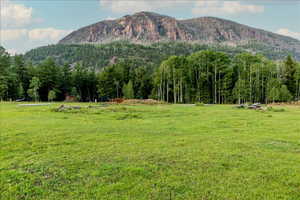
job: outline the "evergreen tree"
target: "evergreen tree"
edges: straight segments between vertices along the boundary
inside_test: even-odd
[[[132,81],[130,80],[126,85],[125,83],[122,90],[124,97],[124,98],[129,99],[133,99],[134,97],[134,93]]]
[[[10,63],[10,57],[8,53],[6,52],[4,48],[0,46],[0,100],[4,100],[8,98],[8,88],[9,90],[8,84],[9,80],[8,79]]]
[[[18,98],[24,98],[25,94],[24,89],[22,83],[19,83],[18,92]]]
[[[286,59],[284,63],[284,79],[283,81],[285,85],[286,85],[291,94],[296,94],[296,82],[295,78],[296,70],[296,62],[292,59],[293,58],[289,55]]]
[[[297,67],[295,76],[296,82],[296,94],[295,96],[298,101],[300,100],[300,63],[297,63]]]
[[[293,97],[288,89],[286,85],[282,85],[280,89],[280,93],[279,97],[280,101],[285,102],[291,101]]]

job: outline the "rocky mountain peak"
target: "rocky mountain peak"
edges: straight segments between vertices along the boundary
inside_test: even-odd
[[[233,45],[246,44],[253,41],[267,45],[273,48],[281,50],[284,49],[300,52],[300,41],[295,39],[244,25],[231,21],[213,17],[204,17],[182,20],[178,20],[172,17],[166,16],[151,12],[143,11],[131,15],[127,15],[115,20],[109,20],[101,21],[97,23],[80,29],[68,35],[59,42],[61,44],[74,44],[93,43],[91,44],[107,43],[120,40],[125,40],[136,43],[146,43],[144,44],[166,41],[178,41],[198,43],[221,43]]]

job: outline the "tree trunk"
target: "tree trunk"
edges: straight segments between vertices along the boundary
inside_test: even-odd
[[[167,98],[167,102],[169,102],[169,80],[167,80],[167,95],[166,93],[167,97],[165,98]]]
[[[174,103],[176,104],[177,103],[176,100],[177,96],[176,95],[176,86],[175,77],[174,68],[173,71],[173,93]]]
[[[214,104],[216,104],[217,98],[217,81],[216,83],[217,75],[216,69],[216,65],[215,63],[214,70]]]
[[[250,67],[249,72],[249,81],[250,91],[249,95],[250,99],[249,98],[250,102],[254,103],[253,102],[252,95],[252,72],[251,68],[252,69],[250,64],[249,69]]]

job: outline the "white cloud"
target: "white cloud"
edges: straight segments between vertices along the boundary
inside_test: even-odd
[[[56,43],[65,36],[72,31],[70,30],[65,30],[57,29],[50,27],[51,28],[33,29],[13,29],[1,30],[0,32],[1,36],[1,40],[0,42],[1,46],[5,47],[10,54],[23,53],[29,50],[30,49],[51,44],[55,44]]]
[[[1,15],[0,15],[2,22],[2,27],[5,28],[14,28],[23,27],[31,23],[33,18],[32,17],[32,13],[33,9],[31,8],[29,8],[21,4],[17,4],[13,2],[10,0],[2,0],[0,11]]]
[[[287,36],[295,38],[299,40],[300,40],[300,32],[295,32],[288,30],[290,29],[284,28],[282,28],[277,31],[276,32],[276,33]]]
[[[17,50],[13,49],[8,49],[5,51],[11,55],[16,55],[17,54]]]
[[[13,0],[1,0],[0,13],[1,22],[0,39],[0,45],[6,47],[11,54],[22,53],[31,48],[55,43],[72,31],[68,30],[57,29],[52,27],[46,28],[28,28],[35,24],[43,23],[43,19],[33,16],[33,8],[20,4]]]
[[[28,31],[28,37],[30,40],[43,41],[56,42],[71,32],[71,30],[63,30],[52,28],[42,28],[40,29],[33,29]]]
[[[131,0],[125,1],[127,0],[100,0],[100,6],[109,10],[114,13],[125,13],[129,14],[142,11],[159,11],[163,9],[177,8],[191,8],[192,13],[195,15],[215,15],[228,14],[233,15],[231,14],[248,13],[259,13],[264,12],[264,6],[260,6],[252,4],[244,4],[239,1],[233,1],[211,0],[160,0],[155,1],[145,0],[134,0],[136,1]]]
[[[131,0],[125,1],[127,0],[100,0],[100,6],[103,8],[109,9],[110,11],[114,13],[131,14],[136,12],[145,11],[157,11],[168,8],[177,8],[183,5],[186,5],[191,3],[191,2],[179,0],[171,0],[173,1],[167,0],[154,1],[148,0],[134,0],[136,1]]]
[[[51,43],[55,43],[63,37],[70,33],[72,31],[70,30],[64,30],[52,28],[50,26],[50,28],[30,29],[32,30],[22,29],[5,29],[0,31],[1,37],[1,41],[8,41],[24,39],[28,39],[32,41],[45,41]]]
[[[130,13],[139,11],[142,9],[143,9],[148,6],[146,1],[121,1],[123,0],[107,1],[101,0],[100,2],[100,6],[106,8],[110,10],[114,13]]]
[[[110,17],[110,16],[104,19],[107,20],[115,20],[117,18],[113,17]]]
[[[25,29],[3,29],[5,30],[0,30],[0,35],[1,41],[6,41],[17,40],[25,36],[26,37],[28,31]]]
[[[262,6],[246,4],[242,4],[241,2],[237,1],[225,1],[215,0],[217,1],[209,0],[199,0],[195,3],[195,7],[191,10],[194,15],[210,15],[227,14],[234,15],[232,14],[247,13],[259,13],[264,12],[264,7]]]

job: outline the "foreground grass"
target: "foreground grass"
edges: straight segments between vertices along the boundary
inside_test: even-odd
[[[189,106],[185,105],[137,106],[113,106],[70,112],[53,112],[53,108],[58,107],[58,103],[43,107],[20,107],[12,103],[0,103],[0,112],[1,137],[0,144],[0,199],[161,199],[204,199],[245,200],[300,199],[300,107],[285,108],[285,112],[263,112],[236,109],[231,106]]]

